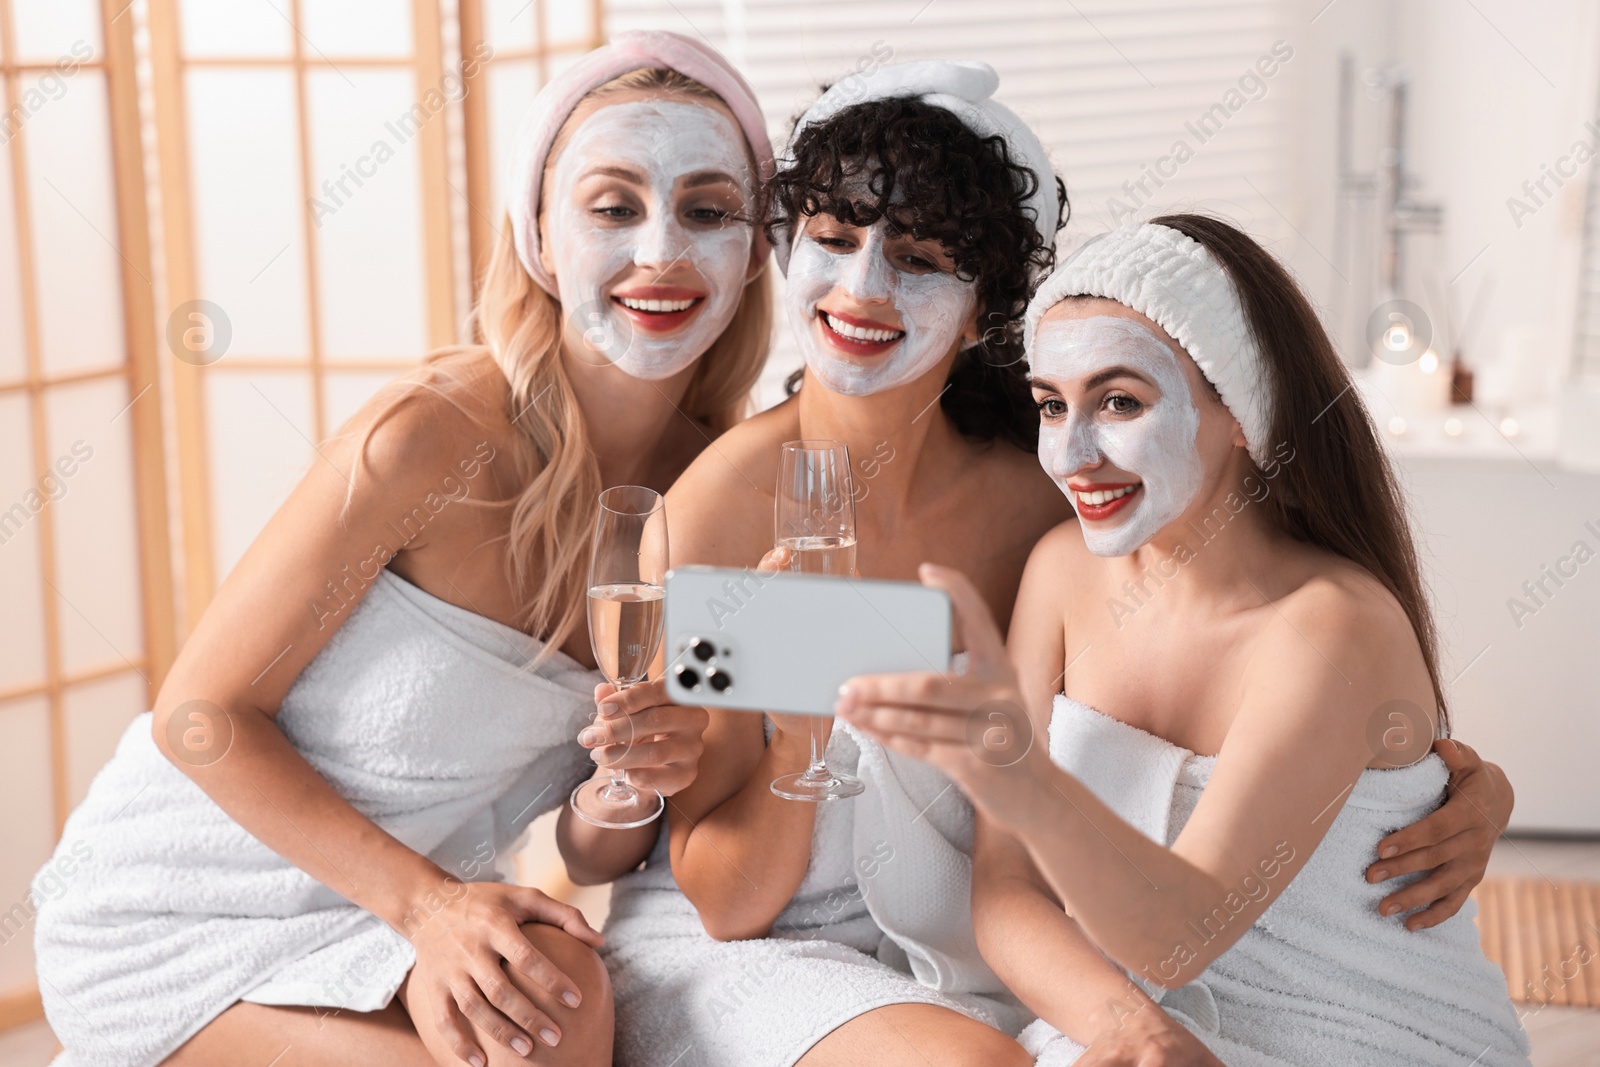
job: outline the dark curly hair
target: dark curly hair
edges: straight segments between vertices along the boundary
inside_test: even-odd
[[[775,242],[788,239],[805,217],[826,213],[851,226],[869,227],[881,218],[916,240],[938,239],[954,261],[957,277],[977,283],[979,343],[957,355],[940,401],[942,410],[961,434],[984,442],[1002,438],[1031,453],[1037,446],[1038,418],[1028,383],[1021,336],[1021,321],[1035,280],[1054,264],[1053,248],[1037,231],[1026,206],[1042,178],[1014,158],[1002,136],[981,137],[949,111],[910,97],[859,102],[802,131],[772,182],[768,234]],[[1052,175],[1064,225],[1069,211],[1064,184]],[[804,372],[797,372],[785,383],[790,396],[797,391]]]

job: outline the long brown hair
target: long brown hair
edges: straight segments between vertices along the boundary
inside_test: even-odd
[[[1443,727],[1448,728],[1448,712],[1438,664],[1438,635],[1424,586],[1403,495],[1382,443],[1349,374],[1309,301],[1284,267],[1248,235],[1218,218],[1178,213],[1150,220],[1183,233],[1205,247],[1225,267],[1239,295],[1269,376],[1274,415],[1271,437],[1276,448],[1292,448],[1292,461],[1281,464],[1273,482],[1281,488],[1265,499],[1266,514],[1284,533],[1353,561],[1375,577],[1399,602],[1421,647]]]
[[[521,489],[515,497],[494,504],[512,509],[507,552],[507,581],[524,604],[517,621],[545,643],[540,658],[563,645],[584,622],[589,545],[602,487],[598,463],[589,445],[585,420],[562,360],[563,319],[560,301],[535,283],[516,256],[508,217],[492,252],[474,312],[474,324],[485,345],[448,348],[432,354],[425,361],[428,377],[411,385],[367,424],[361,443],[408,397],[423,389],[441,396],[471,415],[451,394],[468,383],[465,369],[489,354],[510,386],[504,415],[518,430],[515,463]],[[732,321],[700,359],[678,409],[704,425],[709,436],[718,435],[745,417],[770,344],[772,305],[765,269],[745,288]],[[720,102],[718,94],[680,73],[665,69],[644,69],[627,73],[591,91],[589,98],[630,90],[648,90]]]

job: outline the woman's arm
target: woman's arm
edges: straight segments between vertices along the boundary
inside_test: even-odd
[[[306,475],[228,577],[185,645],[158,693],[153,716],[154,740],[161,750],[239,824],[281,856],[409,938],[452,984],[451,1001],[493,1036],[513,1047],[554,1023],[499,973],[501,957],[558,995],[579,991],[519,934],[522,921],[549,922],[594,945],[599,940],[576,911],[522,887],[465,885],[359,813],[319,775],[277,727],[274,717],[291,684],[350,614],[382,567],[397,553],[416,551],[435,528],[404,543],[397,539],[405,516],[473,451],[477,437],[449,435],[445,404],[409,403],[372,436],[366,463],[357,471],[355,440],[349,433],[327,443]],[[460,1018],[436,1023],[463,1060],[480,1053]],[[199,759],[186,741],[200,727],[228,740],[222,757]]]
[[[1087,1046],[1096,1035],[1156,1006],[1124,973],[1087,940],[1038,871],[1021,842],[980,814],[977,819],[973,863],[972,910],[977,942],[986,962],[1023,1003],[1061,1032]],[[1047,751],[1054,694],[1059,691],[1065,654],[1065,605],[1070,603],[1072,575],[1065,556],[1056,550],[1058,539],[1081,537],[1074,524],[1065,524],[1043,537],[1029,558],[1014,606],[1007,647],[1027,718],[1027,744]],[[1000,763],[1010,757],[990,755]]]
[[[937,675],[884,675],[852,680],[839,712],[896,750],[934,762],[959,782],[982,811],[1022,840],[1047,880],[1094,943],[1127,969],[1170,988],[1187,983],[1231,946],[1274,900],[1319,842],[1356,779],[1373,758],[1364,731],[1372,713],[1393,698],[1431,706],[1431,686],[1403,617],[1386,601],[1321,579],[1274,605],[1280,619],[1258,639],[1243,686],[1241,703],[1203,797],[1170,850],[1148,839],[1097,798],[1081,781],[1052,764],[1039,745],[1012,767],[995,767],[964,744],[968,710],[999,700],[1020,700],[1016,680],[986,608],[971,583],[955,572],[926,567],[925,580],[949,591],[967,633],[973,667],[968,675],[949,681]],[[1197,927],[1209,933],[1195,945]]]
[[[1152,1067],[1222,1067],[1211,1053],[1126,976],[1125,972],[1098,950],[1058,902],[1021,843],[979,817],[974,861],[973,916],[978,943],[985,960],[1011,991],[1034,1013],[1059,1031],[1093,1051],[1124,1054],[1106,1061]]]
[[[763,716],[752,712],[710,709],[699,772],[692,783],[668,801],[672,869],[681,889],[695,905],[708,934],[723,941],[764,936],[798,888],[809,865],[816,805],[783,800],[770,792],[771,779],[806,769],[809,756],[808,718],[791,724],[788,717],[775,717],[778,727],[769,741],[764,738]],[[667,494],[669,537],[673,565],[754,566],[773,547],[772,498],[755,487],[773,484],[769,448],[759,439],[752,420],[722,437],[702,454]]]
[[[663,683],[658,679],[619,692],[610,682],[596,686],[597,719],[578,735],[597,765],[593,779],[609,779],[615,771],[625,771],[630,784],[643,791],[654,790],[669,798],[685,789],[695,779],[709,718],[704,708],[675,705],[666,698]],[[659,822],[623,829],[596,826],[576,817],[567,803],[558,816],[556,840],[572,882],[580,886],[605,884],[640,866],[654,847],[661,828]]]
[[[980,815],[977,819],[973,865],[972,912],[978,945],[987,963],[1033,1013],[1112,1064],[1139,1064],[1143,1067],[1221,1067],[1218,1060],[1092,944],[1058,900],[1019,841]],[[1008,648],[1030,724],[1029,743],[1046,748],[1054,695],[1060,690],[1065,652],[1064,605],[1071,603],[1071,569],[1057,549],[1060,540],[1082,537],[1072,522],[1047,533],[1030,557],[1013,610]]]
[[[1435,926],[1456,914],[1472,890],[1484,877],[1494,844],[1507,827],[1514,804],[1514,792],[1501,767],[1481,759],[1472,748],[1455,740],[1439,739],[1433,748],[1450,770],[1446,804],[1419,821],[1392,834],[1377,843],[1377,859],[1367,869],[1368,882],[1374,883],[1418,871],[1429,871],[1429,875],[1383,898],[1377,906],[1384,915],[1421,908],[1404,921],[1409,930],[1416,931]]]

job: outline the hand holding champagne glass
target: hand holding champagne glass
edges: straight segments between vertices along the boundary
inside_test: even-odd
[[[620,692],[645,680],[659,648],[663,631],[663,585],[668,556],[664,499],[654,490],[637,486],[616,486],[602,492],[593,541],[588,592],[588,615],[592,648],[600,671]],[[597,826],[621,829],[643,825],[658,817],[665,806],[659,791],[642,792],[628,783],[624,773],[613,773],[607,781],[592,779],[577,788],[570,797],[574,813]]]
[[[850,577],[855,575],[856,538],[853,489],[848,449],[841,441],[803,440],[782,444],[775,507],[776,549],[787,556],[789,571]],[[830,723],[826,718],[816,716],[810,724],[810,760],[806,771],[779,777],[770,784],[773,792],[782,798],[814,802],[855,796],[865,788],[858,778],[829,769],[824,756]]]

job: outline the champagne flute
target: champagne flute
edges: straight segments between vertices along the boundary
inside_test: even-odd
[[[790,550],[790,571],[848,577],[855,575],[856,537],[853,490],[848,449],[842,442],[826,440],[800,440],[782,444],[774,510],[777,545]],[[864,791],[863,783],[856,777],[829,769],[825,760],[827,719],[817,715],[810,726],[810,763],[804,772],[781,776],[770,783],[773,793],[786,799],[815,802],[852,797]]]
[[[646,679],[663,637],[663,584],[668,555],[664,500],[658,492],[641,486],[615,486],[599,494],[599,513],[593,538],[588,594],[588,616],[592,648],[600,671],[621,691]],[[641,826],[657,818],[664,808],[664,798],[656,791],[641,792],[626,781],[625,772],[614,772],[608,780],[592,779],[575,788],[570,800],[575,814],[593,825],[619,829]]]

